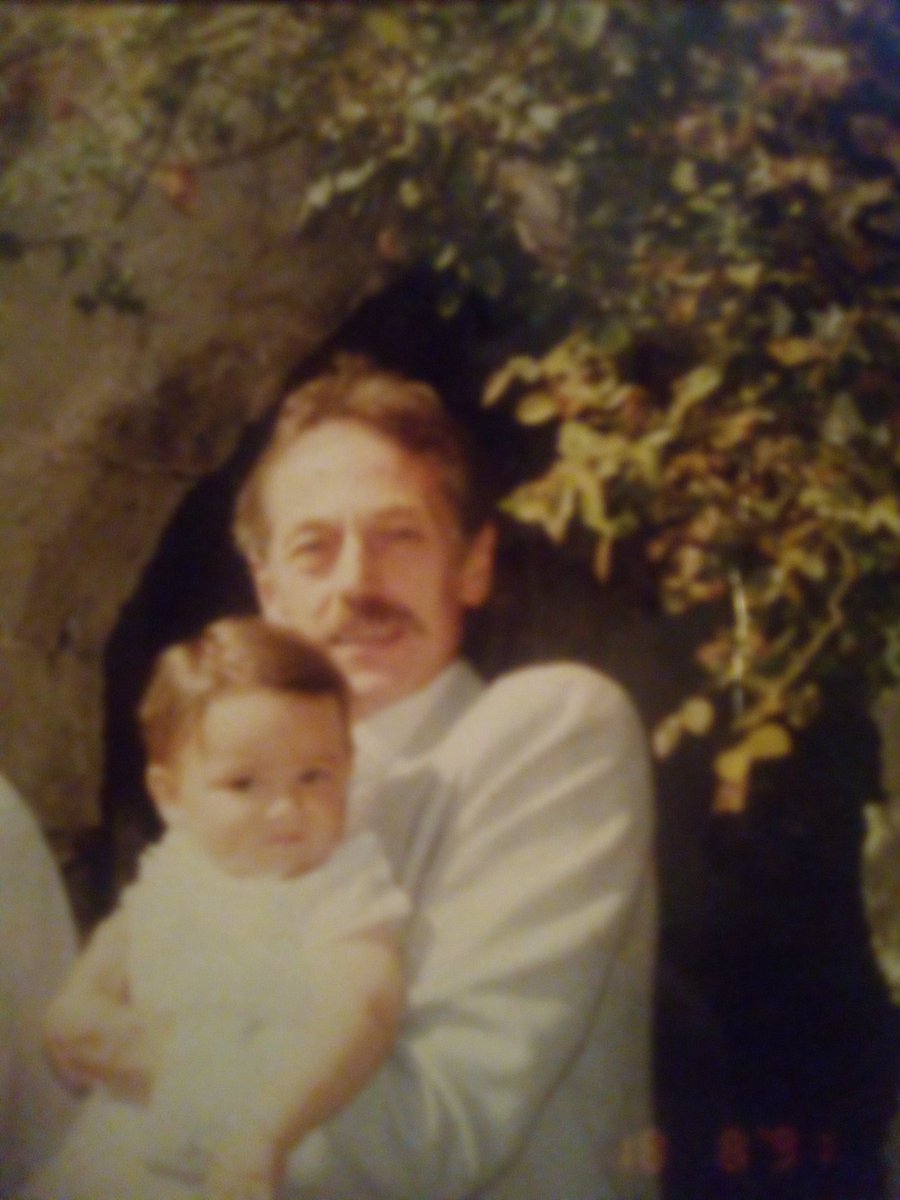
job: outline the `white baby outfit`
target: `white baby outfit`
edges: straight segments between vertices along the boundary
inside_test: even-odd
[[[147,1108],[112,1099],[100,1090],[90,1097],[60,1154],[22,1193],[29,1200],[178,1200],[197,1195],[210,1147],[243,1125],[266,1072],[277,1067],[284,1045],[295,1047],[311,1004],[322,1005],[320,971],[336,941],[377,928],[398,926],[408,917],[409,900],[393,883],[377,837],[366,832],[346,840],[320,868],[292,879],[229,876],[195,847],[186,835],[170,831],[142,857],[139,879],[123,893],[121,904],[127,916],[130,949],[129,976],[135,1002],[154,1011],[173,1015],[176,1024],[159,1068],[152,1106]]]

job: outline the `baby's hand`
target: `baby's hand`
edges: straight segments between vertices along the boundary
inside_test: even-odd
[[[82,1046],[63,1036],[54,1034],[45,1038],[45,1047],[51,1066],[64,1085],[74,1092],[79,1093],[90,1089],[96,1081],[94,1073],[86,1066]]]
[[[63,1082],[75,1091],[84,1091],[94,1086],[101,1078],[96,1066],[101,1058],[105,1058],[107,1050],[107,1031],[101,1024],[91,1022],[93,1014],[81,1012],[70,1005],[55,1003],[49,1007],[44,1030],[44,1048],[51,1065]]]
[[[283,1157],[271,1140],[253,1129],[234,1136],[213,1153],[205,1193],[206,1200],[275,1200],[284,1170]]]
[[[143,1104],[148,1102],[152,1089],[155,1068],[169,1030],[169,1020],[145,1013],[128,1004],[78,1007],[64,1004],[50,1007],[45,1028],[45,1047],[52,1065],[65,1082],[77,1091],[102,1084],[120,1099]]]

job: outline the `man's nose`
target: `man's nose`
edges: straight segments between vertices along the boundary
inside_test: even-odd
[[[376,557],[371,543],[363,534],[354,531],[348,533],[343,537],[333,570],[332,578],[338,591],[342,594],[356,594],[368,591],[377,580],[377,568]]]

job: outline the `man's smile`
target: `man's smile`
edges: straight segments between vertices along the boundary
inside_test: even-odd
[[[407,635],[421,631],[421,624],[412,613],[403,608],[368,601],[365,607],[339,624],[336,630],[327,640],[332,648],[374,647],[391,645]]]
[[[377,645],[385,645],[390,644],[397,640],[407,632],[409,627],[407,623],[392,621],[357,625],[344,629],[331,639],[331,645],[336,648],[345,647]]]

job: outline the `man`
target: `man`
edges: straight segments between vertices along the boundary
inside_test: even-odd
[[[53,1075],[42,1051],[41,1018],[75,953],[75,927],[58,871],[34,819],[12,786],[0,775],[0,1196],[7,1196],[51,1152],[74,1113],[75,1103]]]
[[[655,909],[649,770],[642,729],[619,687],[585,667],[557,664],[514,671],[486,688],[459,656],[466,613],[484,603],[491,590],[495,533],[480,504],[457,434],[432,389],[346,358],[287,398],[272,438],[239,497],[235,530],[265,615],[321,643],[343,669],[351,688],[357,761],[350,822],[377,831],[414,908],[404,947],[409,1001],[395,1051],[367,1088],[337,1117],[309,1135],[290,1158],[288,1195],[294,1200],[590,1200],[652,1194],[652,1180],[628,1172],[628,1146],[650,1129],[650,1021]],[[128,1054],[113,1055],[115,1069],[132,1078],[152,1056],[134,1037]],[[84,1065],[109,1081],[110,1063],[88,1063]]]
[[[630,704],[611,681],[585,668],[559,664],[513,672],[486,689],[459,656],[465,613],[486,601],[491,589],[495,532],[485,518],[455,430],[432,390],[349,358],[288,397],[272,439],[239,498],[235,536],[250,565],[263,613],[322,644],[344,670],[353,696],[360,767],[354,821],[378,831],[416,910],[405,949],[410,1001],[397,1050],[369,1088],[337,1118],[309,1137],[292,1158],[295,1195],[323,1200],[482,1198],[486,1200],[583,1200],[644,1194],[648,1181],[621,1170],[628,1141],[649,1130],[650,998],[655,925],[649,772],[642,733]]]

